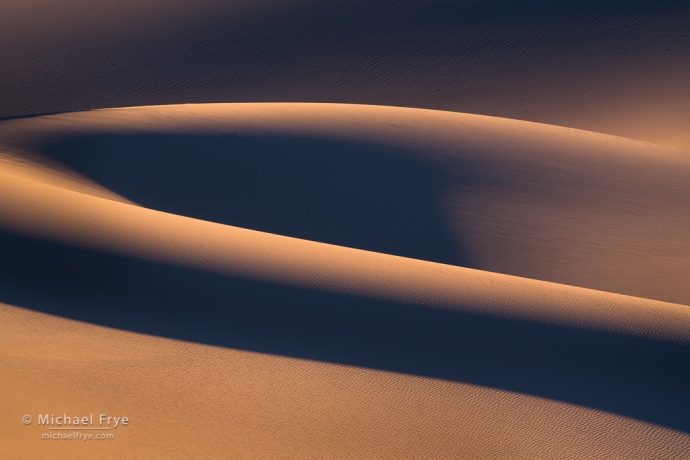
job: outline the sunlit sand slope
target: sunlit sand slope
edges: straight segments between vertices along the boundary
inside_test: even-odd
[[[0,359],[3,394],[0,404],[2,457],[14,459],[138,459],[161,458],[256,459],[261,458],[302,459],[449,459],[540,458],[587,459],[635,458],[684,459],[690,449],[689,434],[600,411],[487,387],[285,357],[191,344],[92,326],[4,305],[0,307]],[[40,441],[40,436],[49,431],[37,425],[36,413],[63,414],[73,415],[104,414],[130,417],[129,425],[112,429],[113,441]],[[26,413],[35,415],[32,425],[24,426],[20,418]]]
[[[154,458],[561,458],[684,458],[690,448],[690,306],[662,301],[688,302],[688,225],[690,161],[686,151],[575,130],[479,116],[392,107],[304,104],[214,104],[104,110],[1,122],[0,127],[0,358],[2,385],[0,447],[8,458]],[[128,416],[131,425],[112,429],[114,441],[42,441],[37,414]],[[34,415],[30,426],[21,422],[24,414]]]
[[[148,0],[4,0],[0,5],[0,55],[2,82],[0,86],[0,117],[139,105],[215,102],[332,102],[419,107],[521,119],[602,132],[690,149],[690,7],[688,1],[598,0],[394,0],[373,2],[368,0],[281,0]]]
[[[0,124],[0,149],[46,164],[56,164],[126,200],[151,208],[210,221],[316,241],[678,303],[690,303],[690,153],[612,136],[517,121],[437,111],[368,106],[316,104],[221,104],[118,109],[10,121]]]
[[[2,185],[3,201],[0,206],[1,227],[7,236],[16,235],[72,247],[143,260],[226,276],[368,299],[389,301],[428,308],[475,313],[494,317],[541,322],[548,324],[683,343],[688,341],[690,310],[686,306],[641,299],[441,264],[314,242],[208,222],[156,211],[3,175]]]

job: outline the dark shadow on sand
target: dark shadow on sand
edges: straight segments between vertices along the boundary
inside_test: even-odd
[[[605,99],[610,91],[620,91],[620,82],[653,66],[687,75],[687,26],[690,16],[688,1],[676,0],[654,2],[639,0],[455,0],[351,0],[324,2],[200,2],[197,13],[178,19],[174,5],[163,4],[149,12],[160,19],[150,21],[134,15],[131,22],[114,16],[108,27],[64,29],[61,33],[29,34],[26,43],[0,48],[4,84],[0,88],[0,116],[84,110],[92,108],[211,102],[339,102],[432,108],[521,118],[536,105],[552,105],[560,92],[579,82]],[[33,12],[27,8],[26,29],[31,30],[50,24],[54,12],[49,7]]]
[[[261,283],[82,250],[0,233],[0,301],[51,314],[131,331],[231,348],[330,362],[470,383],[548,398],[615,413],[690,433],[690,347],[611,334],[430,309]]]
[[[231,134],[98,134],[66,137],[41,150],[51,157],[113,191],[145,207],[219,223],[343,246],[461,266],[471,266],[470,261],[454,237],[440,210],[439,178],[445,174],[436,166],[382,145],[281,136],[243,137]]]

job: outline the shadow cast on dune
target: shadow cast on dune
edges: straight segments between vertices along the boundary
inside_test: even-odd
[[[276,136],[248,138],[232,134],[100,134],[68,137],[51,145],[46,151],[49,156],[135,203],[153,209],[219,223],[320,242],[460,266],[471,266],[470,262],[439,211],[438,166],[404,156],[389,147],[352,142]]]
[[[682,345],[536,323],[430,309],[244,280],[84,250],[3,234],[0,243],[4,261],[0,268],[0,301],[51,314],[142,333],[226,347],[458,381],[544,397],[624,415],[690,433],[690,393],[686,390],[690,377],[690,347]]]
[[[538,0],[509,1],[443,0],[407,1],[262,2],[204,0],[193,5],[182,1],[167,1],[164,8],[155,2],[106,1],[95,8],[83,0],[63,5],[58,14],[50,8],[33,8],[30,3],[3,9],[0,22],[7,45],[0,50],[3,66],[3,86],[0,92],[0,116],[121,106],[226,101],[337,102],[420,107],[486,114],[580,127],[650,140],[649,117],[640,118],[639,110],[651,95],[688,104],[687,25],[690,10],[685,2]],[[671,129],[682,135],[689,119],[679,111],[673,116],[664,108],[653,116],[679,127]],[[612,127],[610,118],[616,114],[633,115],[634,127]],[[584,121],[592,117],[608,120],[600,123]]]

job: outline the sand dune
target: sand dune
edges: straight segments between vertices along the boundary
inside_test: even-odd
[[[685,458],[690,446],[690,435],[593,409],[486,387],[300,359],[193,344],[124,332],[57,318],[5,305],[0,308],[0,361],[7,376],[3,380],[2,416],[43,411],[130,415],[131,425],[114,429],[114,441],[84,442],[36,441],[43,429],[9,422],[0,434],[4,457],[19,459],[88,457],[93,458],[240,458],[361,458],[365,459],[512,458]]]
[[[3,417],[3,449],[12,458],[91,456],[95,458],[189,458],[499,458],[682,458],[688,451],[690,324],[690,305],[689,191],[690,161],[687,151],[621,138],[520,121],[429,110],[333,104],[209,104],[103,110],[0,122],[0,245],[3,257],[0,267],[0,354],[7,397],[0,406]],[[115,441],[72,445],[37,440],[42,428],[20,424],[23,413],[108,411],[131,416],[131,430],[117,429]]]
[[[0,3],[0,459],[346,459],[686,459],[690,448],[690,2],[626,0],[231,0],[5,0]],[[115,416],[118,428],[46,426],[42,417],[86,417]],[[77,432],[115,439],[79,441],[42,439]]]
[[[1,117],[123,106],[201,102],[335,102],[419,107],[515,118],[597,131],[690,149],[690,33],[690,5],[685,1],[576,0],[493,1],[463,0],[368,1],[358,0],[320,2],[300,0],[274,2],[241,0],[162,1],[102,0],[96,4],[87,0],[5,0],[0,7]]]
[[[9,121],[0,125],[0,142],[6,151],[25,153],[49,164],[57,163],[131,201],[150,208],[225,224],[327,243],[677,303],[690,303],[690,155],[685,151],[586,132],[517,121],[436,111],[349,105],[299,104],[219,104],[120,109]]]

